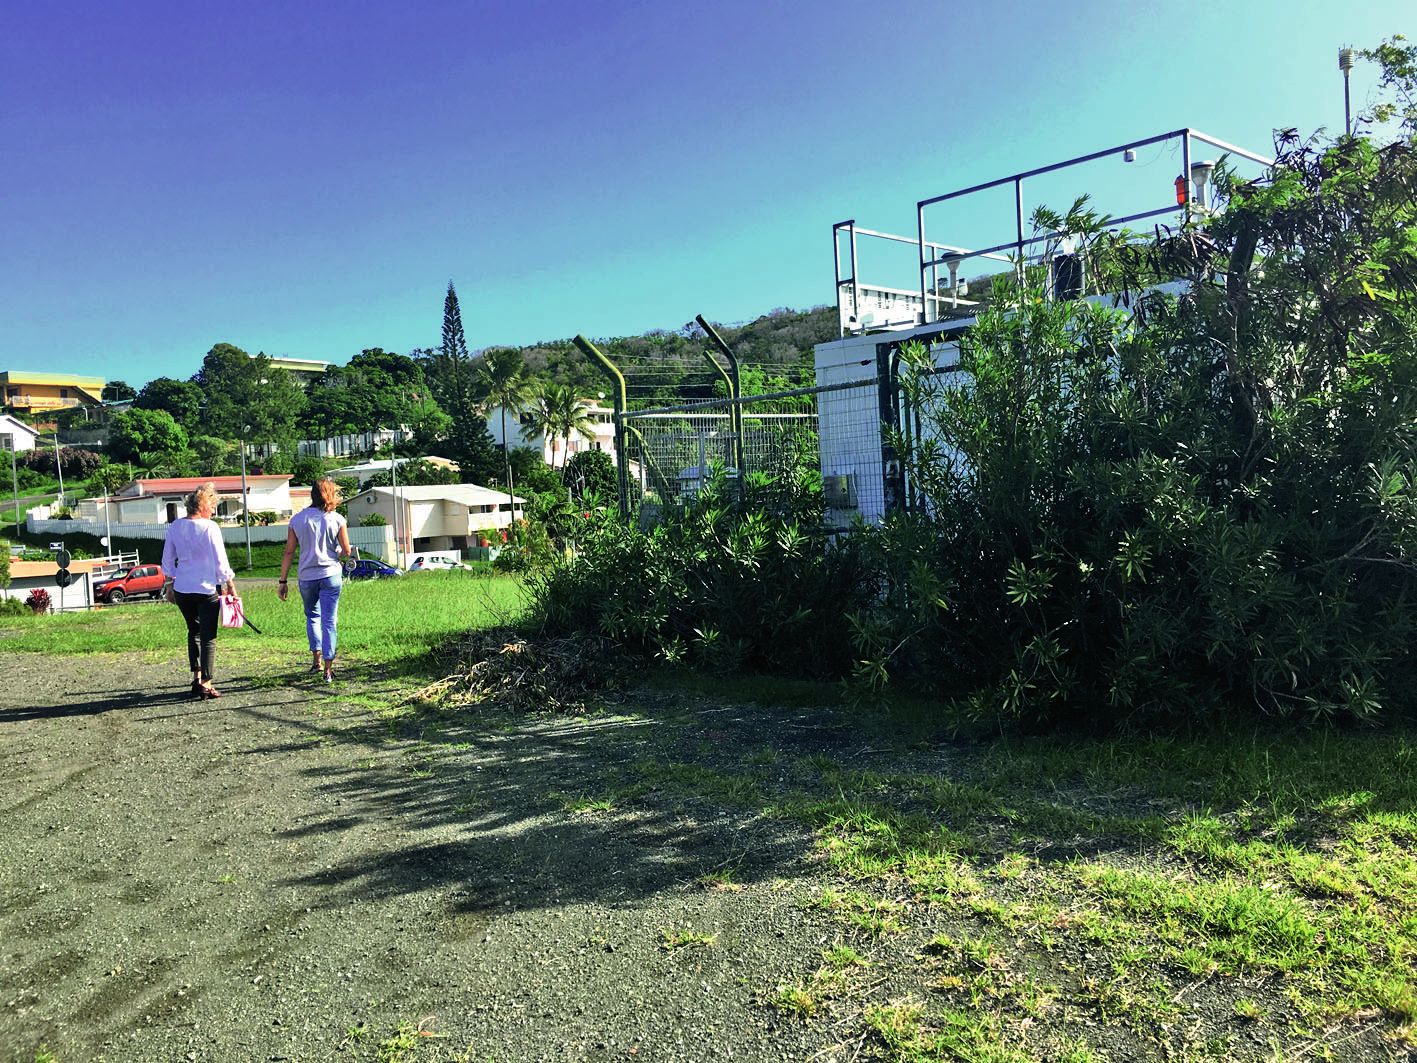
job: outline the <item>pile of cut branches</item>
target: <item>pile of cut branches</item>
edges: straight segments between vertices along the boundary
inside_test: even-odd
[[[452,669],[442,678],[410,694],[408,702],[449,710],[483,703],[525,712],[585,713],[587,694],[614,688],[626,674],[627,659],[616,643],[598,636],[582,635],[560,638],[530,638],[508,628],[475,632],[449,647]]]

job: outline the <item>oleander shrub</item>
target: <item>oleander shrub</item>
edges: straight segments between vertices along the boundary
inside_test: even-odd
[[[897,438],[925,505],[871,533],[867,550],[887,575],[880,597],[853,615],[860,690],[900,683],[955,697],[977,720],[1033,727],[1071,721],[1109,727],[1240,714],[1372,722],[1412,712],[1417,683],[1411,648],[1417,635],[1417,159],[1410,130],[1386,146],[1360,136],[1328,144],[1281,135],[1270,181],[1245,184],[1221,169],[1219,212],[1180,232],[1142,241],[1112,234],[1080,204],[1067,216],[1038,219],[1074,235],[1109,290],[1134,293],[1130,307],[1050,300],[1030,285],[999,284],[988,309],[960,343],[960,374],[936,374],[924,349],[909,350],[903,388],[925,426],[918,438]],[[1149,282],[1168,275],[1187,282],[1180,294],[1160,295]]]
[[[622,521],[615,512],[595,508],[584,515],[579,554],[533,577],[534,615],[547,632],[594,631],[632,649],[671,661],[687,660],[721,671],[745,668],[818,676],[838,670],[849,660],[850,647],[841,611],[864,600],[865,588],[853,546],[832,544],[821,532],[822,504],[819,478],[807,470],[779,478],[751,475],[741,488],[719,469],[683,509],[667,511],[662,524],[646,529]]]

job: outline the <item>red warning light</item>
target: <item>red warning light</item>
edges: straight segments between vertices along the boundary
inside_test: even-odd
[[[1177,205],[1185,205],[1188,201],[1187,178],[1183,175],[1179,175],[1175,180],[1175,192]]]

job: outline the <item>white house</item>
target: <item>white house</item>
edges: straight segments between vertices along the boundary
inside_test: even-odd
[[[33,450],[40,432],[9,414],[0,414],[0,450],[8,450],[18,453]]]
[[[538,451],[546,464],[560,467],[577,453],[590,450],[600,450],[609,454],[613,462],[617,461],[614,443],[613,409],[587,401],[587,414],[591,420],[592,439],[573,432],[569,441],[558,438],[547,438],[533,427],[533,417],[528,408],[517,411],[507,407],[505,419],[506,435],[514,448]],[[503,407],[495,407],[487,414],[487,424],[495,446],[502,449],[506,442],[503,435]]]
[[[370,488],[350,498],[347,505],[349,524],[357,528],[368,515],[378,515],[389,526],[395,529],[401,553],[460,549],[477,546],[478,532],[489,529],[499,531],[511,526],[513,501],[519,510],[526,504],[524,500],[501,491],[471,484],[447,485],[397,488],[387,487]]]
[[[112,524],[167,524],[186,515],[185,498],[196,488],[208,482],[214,483],[222,497],[215,515],[219,518],[239,516],[245,509],[253,513],[274,512],[278,520],[286,520],[297,510],[309,504],[309,489],[292,489],[289,475],[251,475],[246,478],[248,496],[244,507],[242,501],[242,477],[235,476],[138,479],[114,495],[87,499],[76,505],[74,516],[80,520]]]

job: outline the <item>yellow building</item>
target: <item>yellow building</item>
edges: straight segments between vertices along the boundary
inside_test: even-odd
[[[0,371],[0,402],[6,408],[31,414],[55,411],[86,405],[94,406],[101,403],[105,378],[33,372]]]

